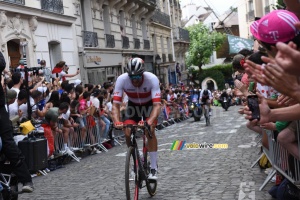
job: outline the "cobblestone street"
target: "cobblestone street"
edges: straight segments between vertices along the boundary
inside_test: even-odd
[[[258,190],[266,177],[265,173],[258,167],[250,168],[251,164],[259,157],[259,147],[256,146],[256,134],[247,129],[245,125],[246,121],[243,117],[237,113],[238,107],[230,107],[227,112],[223,111],[221,107],[213,107],[213,115],[211,121],[211,126],[206,127],[202,118],[200,122],[193,122],[193,118],[160,130],[157,134],[159,144],[158,173],[158,185],[157,194],[151,200],[208,200],[223,199],[234,200],[250,199],[265,200],[272,199],[267,190],[273,185],[270,182],[262,192]],[[35,184],[35,191],[31,194],[21,194],[19,199],[30,200],[57,200],[61,199],[65,200],[69,199],[76,200],[94,200],[125,199],[124,173],[126,145],[124,144],[109,150],[108,152],[86,157],[80,163],[72,162],[63,168],[51,172],[46,176],[35,177],[33,180]],[[220,144],[228,143],[229,149],[184,149],[180,151],[171,151],[170,148],[175,140],[181,140],[187,143],[216,143]],[[150,199],[145,187],[140,192],[140,199]]]

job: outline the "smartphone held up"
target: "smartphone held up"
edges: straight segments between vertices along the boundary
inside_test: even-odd
[[[252,118],[249,120],[253,120],[255,119],[260,120],[260,112],[259,105],[258,96],[256,95],[250,95],[247,97],[247,101],[249,109],[252,113]]]

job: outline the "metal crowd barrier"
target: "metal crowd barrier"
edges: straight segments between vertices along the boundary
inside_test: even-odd
[[[57,156],[62,155],[67,152],[63,143],[67,143],[68,148],[73,152],[80,151],[87,149],[93,149],[98,147],[105,151],[108,151],[103,144],[104,143],[110,140],[114,140],[114,145],[121,145],[121,143],[125,142],[125,136],[122,130],[113,129],[113,125],[111,121],[110,126],[108,133],[110,139],[103,138],[103,136],[105,128],[101,127],[99,119],[94,117],[86,116],[82,118],[86,126],[80,128],[80,126],[76,127],[70,128],[70,131],[68,135],[68,141],[64,141],[64,137],[63,133],[56,134],[54,140],[54,151]],[[162,127],[168,126],[176,123],[188,118],[188,117],[176,110],[177,109],[172,108],[171,114],[167,120],[162,112],[161,112],[158,119],[158,124],[162,125]],[[58,127],[61,131],[63,128],[63,120],[59,120]],[[79,162],[79,158],[69,152],[72,158]],[[175,118],[174,114],[181,114]]]
[[[259,189],[261,191],[267,184],[275,175],[277,170],[280,174],[281,174],[293,184],[299,188],[300,190],[300,161],[292,155],[284,148],[277,142],[277,135],[275,135],[273,131],[267,130],[266,131],[268,137],[269,149],[269,151],[267,148],[263,147],[263,151],[272,165],[272,169],[262,185]],[[298,120],[297,125],[297,140],[300,141],[300,123]],[[297,141],[298,146],[298,150],[300,154],[300,143],[298,142]],[[256,162],[258,163],[261,156]]]
[[[272,163],[273,168],[283,175],[288,180],[299,188],[300,188],[300,161],[292,155],[277,142],[277,139],[273,132],[270,131],[266,134],[268,134],[269,146]],[[299,142],[300,136],[300,125],[298,120],[297,122],[297,139]],[[298,152],[300,149],[300,145],[298,141]]]
[[[103,138],[104,131],[101,131],[106,129],[100,126],[100,122],[98,118],[90,117],[85,116],[83,119],[85,124],[84,128],[79,126],[75,128],[71,128],[68,137],[68,141],[66,141],[67,145],[70,150],[74,151],[83,150],[87,148],[92,149],[98,147],[105,151],[108,151],[103,144],[111,139],[114,140],[115,144],[121,145],[121,138],[124,137],[124,133],[122,131],[112,129],[112,123],[110,124],[110,128],[107,135],[112,134],[110,139]],[[63,143],[65,143],[63,133],[59,134],[56,134],[54,143],[55,149],[55,153],[59,155],[63,154],[66,150]],[[58,123],[59,129],[63,130],[63,122],[61,119]],[[78,161],[75,156],[71,155],[74,159]]]
[[[189,118],[183,111],[185,110],[180,111],[179,108],[180,107],[168,106],[171,110],[168,116],[164,113],[164,108],[165,110],[167,106],[165,104],[164,107],[162,109],[158,118],[158,123],[157,125],[163,128],[164,128],[173,124],[175,124],[184,120],[188,119]],[[156,128],[156,132],[157,131],[160,129]]]

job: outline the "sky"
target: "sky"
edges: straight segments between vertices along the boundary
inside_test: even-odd
[[[186,5],[186,4],[191,2],[196,4],[197,5],[207,7],[207,5],[208,4],[218,15],[221,15],[232,6],[234,7],[238,7],[239,0],[185,0],[180,0],[181,4],[181,6]],[[206,4],[205,1],[208,3]]]

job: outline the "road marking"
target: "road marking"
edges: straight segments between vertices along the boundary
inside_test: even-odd
[[[178,136],[178,134],[174,134],[176,135],[171,135],[166,138],[172,138]]]
[[[128,152],[123,152],[125,153],[120,153],[115,156],[122,157],[126,157],[127,153]]]
[[[234,129],[229,132],[231,133],[236,133],[237,131],[237,129]]]
[[[241,182],[240,187],[239,196],[238,200],[255,200],[255,182],[251,181],[249,182]]]
[[[172,145],[174,143],[166,143],[158,145],[158,147],[168,145]]]

